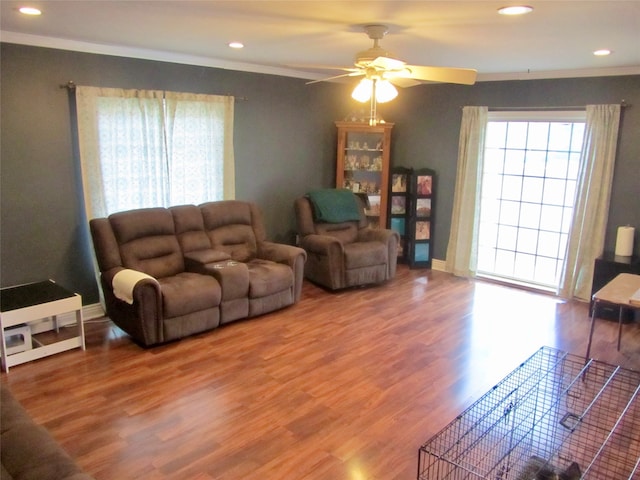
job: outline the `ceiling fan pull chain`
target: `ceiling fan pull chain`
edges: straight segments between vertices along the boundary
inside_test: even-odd
[[[374,127],[377,123],[377,114],[376,89],[377,79],[374,78],[372,84],[372,89],[370,101],[370,112],[369,125]]]

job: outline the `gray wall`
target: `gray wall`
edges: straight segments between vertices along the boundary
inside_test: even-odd
[[[94,279],[89,238],[83,210],[78,160],[75,154],[67,90],[58,87],[70,80],[80,85],[154,89],[233,95],[249,99],[236,102],[235,116],[236,198],[255,201],[262,207],[269,236],[276,241],[291,242],[294,230],[293,199],[311,189],[335,185],[335,121],[362,107],[350,99],[349,85],[323,83],[308,85],[300,79],[16,45],[2,43],[0,79],[1,125],[0,150],[0,285],[5,286],[51,278],[83,295],[84,305],[99,301]],[[613,250],[616,226],[629,223],[640,229],[639,187],[640,179],[640,76],[579,79],[480,83],[471,87],[448,85],[424,85],[402,90],[396,100],[379,108],[383,118],[396,124],[392,136],[392,165],[434,168],[438,174],[434,257],[445,259],[455,176],[461,105],[509,106],[580,105],[591,103],[614,103],[624,99],[635,106],[624,110],[606,245]],[[636,254],[640,251],[640,241],[636,241]]]
[[[489,82],[481,82],[471,87],[443,84],[424,85],[403,90],[397,99],[388,106],[387,116],[395,122],[392,148],[393,164],[399,166],[433,168],[437,173],[437,203],[435,207],[434,258],[445,259],[452,208],[457,162],[459,130],[463,105],[482,105],[496,107],[580,106],[590,104],[618,103],[624,99],[630,106],[622,109],[619,139],[605,243],[605,250],[615,250],[617,226],[630,224],[636,228],[635,254],[640,255],[640,117],[640,76]]]

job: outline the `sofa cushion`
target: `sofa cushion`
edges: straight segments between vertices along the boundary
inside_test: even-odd
[[[380,242],[355,242],[344,246],[345,256],[345,269],[353,269],[377,265],[386,264],[387,262],[388,253],[387,246]]]
[[[358,237],[358,225],[354,222],[350,222],[346,223],[333,224],[327,223],[320,223],[316,224],[316,232],[319,234],[331,236],[338,239],[341,243],[346,244],[352,243],[356,241]]]
[[[265,260],[255,259],[247,263],[249,271],[249,298],[255,298],[264,297],[287,289],[292,288],[294,280],[292,269],[285,265]]]
[[[196,273],[183,272],[170,277],[166,277],[159,280],[162,296],[164,317],[170,318],[188,314],[197,311],[219,306],[221,299],[221,291],[220,286],[216,279],[207,275]]]
[[[244,262],[257,257],[257,243],[264,240],[264,233],[260,214],[253,204],[240,201],[220,201],[218,202],[210,202],[200,205],[205,230],[209,238],[212,249],[226,251],[234,261]]]
[[[208,232],[212,247],[216,250],[227,252],[233,260],[241,262],[249,261],[257,255],[257,246],[252,226],[236,224],[220,227]]]
[[[149,208],[116,213],[109,216],[109,220],[119,247],[123,267],[144,272],[156,278],[168,277],[185,270],[181,249],[176,236],[173,219],[169,210],[162,208]]]
[[[208,249],[211,245],[205,232],[202,214],[200,209],[194,205],[182,205],[169,208],[174,220],[175,231],[181,248],[184,253],[199,250]]]

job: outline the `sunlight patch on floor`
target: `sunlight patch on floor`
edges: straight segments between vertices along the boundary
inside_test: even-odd
[[[472,318],[468,332],[460,332],[467,337],[463,340],[468,343],[468,350],[471,354],[465,367],[467,371],[465,384],[461,386],[460,395],[469,395],[472,391],[485,390],[496,383],[512,370],[543,346],[555,347],[557,343],[556,322],[556,308],[564,300],[554,297],[492,284],[477,283],[473,300]]]

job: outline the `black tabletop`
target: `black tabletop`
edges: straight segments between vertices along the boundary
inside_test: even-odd
[[[18,309],[73,297],[74,293],[67,290],[51,280],[0,289],[0,311],[5,312]]]

